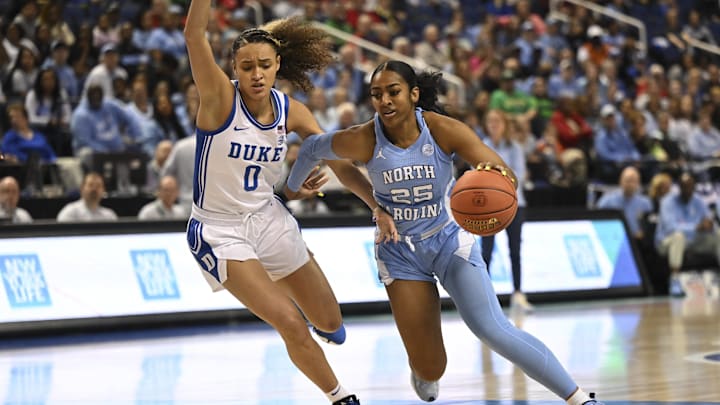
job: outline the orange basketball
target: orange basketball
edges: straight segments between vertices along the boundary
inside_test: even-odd
[[[451,193],[450,204],[451,211],[457,223],[466,230],[474,234],[482,236],[491,236],[505,229],[511,222],[516,214],[518,206],[517,197],[514,185],[510,178],[493,169],[486,169],[466,171],[457,181]]]

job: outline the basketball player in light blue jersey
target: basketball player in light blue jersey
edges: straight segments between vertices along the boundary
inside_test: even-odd
[[[395,242],[377,244],[376,253],[380,278],[385,285],[394,317],[409,358],[412,385],[420,399],[430,402],[438,398],[440,377],[444,374],[447,360],[441,330],[440,300],[436,280],[440,282],[452,298],[462,318],[476,336],[491,348],[524,370],[527,374],[572,405],[601,404],[578,387],[550,350],[536,338],[512,325],[502,311],[482,259],[480,245],[473,235],[461,229],[448,213],[448,197],[454,183],[452,158],[455,153],[474,167],[488,165],[516,179],[499,155],[486,146],[467,125],[441,114],[436,102],[440,75],[427,73],[417,75],[408,64],[391,60],[377,67],[371,77],[370,95],[376,113],[374,119],[363,124],[332,133],[306,138],[289,178],[287,188],[297,191],[318,160],[343,158],[365,163],[379,204],[393,217],[398,231],[377,229],[381,240]]]
[[[233,43],[232,52],[233,81],[216,63],[205,33],[211,9],[211,0],[192,0],[185,28],[186,43],[193,76],[200,98],[197,121],[193,207],[187,231],[188,244],[205,277],[214,290],[226,289],[253,313],[276,329],[283,339],[291,360],[336,405],[357,405],[360,401],[339,383],[322,350],[310,334],[303,313],[323,340],[340,344],[346,338],[338,303],[323,273],[308,252],[295,219],[274,194],[273,186],[280,176],[287,147],[287,133],[294,132],[303,138],[322,131],[308,108],[272,87],[278,76],[307,91],[311,87],[307,72],[325,68],[332,60],[325,33],[297,19],[282,20],[242,32]],[[377,205],[374,200],[370,183],[348,160],[328,163],[343,183],[373,208]],[[305,197],[316,194],[327,177],[312,174],[292,197]],[[395,232],[391,217],[386,214],[380,219],[386,232]]]

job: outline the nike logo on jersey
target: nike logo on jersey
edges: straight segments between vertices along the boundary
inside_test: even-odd
[[[234,126],[234,130],[236,131],[240,131],[249,129],[249,127],[242,127]]]
[[[381,147],[375,157],[375,159],[381,159],[379,158],[385,159],[387,158],[383,155],[383,151]]]

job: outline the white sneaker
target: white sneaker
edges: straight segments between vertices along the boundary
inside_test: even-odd
[[[703,270],[702,275],[703,283],[708,296],[714,299],[720,298],[720,276],[715,271],[711,270]]]
[[[512,294],[511,299],[511,309],[516,309],[526,313],[533,312],[534,308],[528,301],[524,293],[520,292],[521,291],[517,291]]]
[[[438,398],[439,390],[439,381],[425,381],[415,376],[414,372],[411,371],[411,384],[419,398],[424,401],[428,402],[432,402]]]

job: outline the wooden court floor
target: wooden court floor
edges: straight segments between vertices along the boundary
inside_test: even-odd
[[[0,341],[0,400],[5,405],[74,404],[152,404],[156,405],[213,404],[327,404],[325,397],[291,365],[279,336],[262,324],[248,324],[89,335],[47,339]],[[607,405],[720,404],[720,300],[700,297],[682,299],[648,298],[538,305],[535,313],[523,317],[507,312],[516,324],[546,342],[585,391],[595,391]],[[448,369],[441,382],[439,404],[547,405],[564,403],[505,360],[490,351],[472,335],[453,311],[443,312],[443,325],[448,354]],[[359,394],[363,405],[420,404],[409,384],[409,370],[400,339],[389,315],[346,318],[348,341],[342,346],[323,346],[343,385]]]

